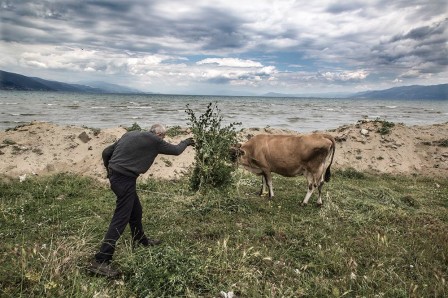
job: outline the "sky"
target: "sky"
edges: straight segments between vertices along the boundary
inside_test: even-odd
[[[39,0],[0,0],[0,70],[69,83],[100,81],[134,88],[144,92],[180,94],[227,95],[260,95],[270,92],[293,94],[351,93],[368,90],[377,90],[410,85],[431,85],[448,83],[448,5],[446,0],[366,0],[360,1],[320,0],[306,1],[276,0]]]

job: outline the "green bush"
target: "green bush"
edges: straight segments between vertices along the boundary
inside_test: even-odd
[[[180,126],[176,125],[176,126],[171,127],[167,129],[166,134],[169,137],[174,137],[185,134],[185,132]]]
[[[189,126],[194,136],[195,144],[195,160],[193,172],[190,181],[191,188],[196,191],[202,188],[213,187],[220,187],[224,188],[232,183],[232,174],[234,167],[230,161],[229,151],[232,145],[237,142],[237,133],[235,127],[238,123],[232,123],[227,126],[222,126],[222,117],[216,104],[209,103],[204,114],[197,117],[192,109],[187,105],[186,113],[189,115]]]
[[[395,123],[391,122],[389,122],[385,120],[376,119],[375,122],[380,123],[382,127],[378,128],[377,132],[381,134],[382,135],[386,135],[390,133],[392,127],[393,128],[395,125]]]
[[[130,127],[124,128],[128,131],[142,131],[142,128],[135,122],[136,123],[132,123],[134,124]]]

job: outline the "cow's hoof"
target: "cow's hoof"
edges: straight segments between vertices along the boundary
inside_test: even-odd
[[[324,207],[323,206],[323,203],[317,203],[316,206],[320,208]]]
[[[303,207],[307,206],[309,204],[302,202],[301,205]]]

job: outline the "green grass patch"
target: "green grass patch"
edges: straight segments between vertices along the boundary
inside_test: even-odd
[[[113,281],[86,273],[86,265],[98,248],[114,210],[115,198],[108,186],[91,179],[72,175],[57,175],[49,177],[37,177],[21,182],[0,182],[0,297],[218,297],[220,292],[233,292],[239,297],[442,297],[448,295],[447,279],[448,271],[448,179],[401,177],[386,175],[374,176],[349,170],[335,172],[330,183],[324,186],[324,206],[320,208],[314,206],[315,195],[306,208],[299,205],[306,193],[306,182],[303,177],[285,178],[275,175],[273,181],[276,197],[271,201],[257,195],[261,178],[236,172],[234,189],[191,192],[188,178],[177,181],[159,181],[151,179],[139,183],[138,188],[144,211],[144,226],[148,235],[162,239],[164,243],[157,248],[131,250],[129,230],[120,238],[114,260],[124,275]]]

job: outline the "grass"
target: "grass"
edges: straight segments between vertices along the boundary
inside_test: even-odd
[[[387,176],[373,176],[351,170],[335,172],[330,183],[324,186],[324,205],[321,209],[311,204],[306,207],[299,206],[307,190],[303,177],[293,179],[274,176],[275,199],[271,201],[256,195],[260,182],[258,177],[237,172],[237,183],[234,189],[196,193],[189,191],[187,178],[179,181],[142,181],[138,187],[144,211],[144,225],[148,234],[165,242],[156,248],[131,250],[128,229],[119,241],[114,261],[124,274],[114,281],[86,273],[86,265],[98,248],[107,227],[114,208],[115,197],[108,187],[88,178],[66,175],[33,178],[22,182],[0,182],[0,296],[11,297],[218,297],[220,292],[233,292],[239,297],[441,297],[448,296],[447,278],[448,272],[448,179]]]

